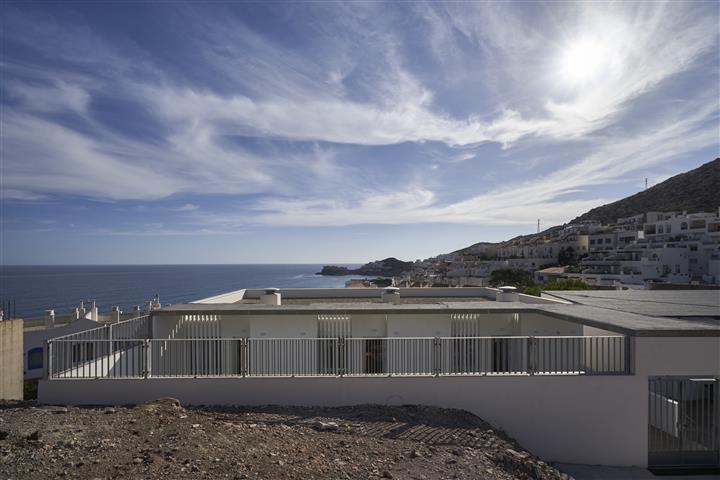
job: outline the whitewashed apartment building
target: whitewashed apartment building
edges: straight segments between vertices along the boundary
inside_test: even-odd
[[[571,463],[678,467],[720,465],[718,428],[720,359],[720,304],[715,293],[679,292],[677,296],[629,297],[660,292],[583,292],[574,297],[539,298],[487,288],[422,288],[414,289],[328,289],[242,290],[187,304],[167,306],[135,320],[50,340],[46,347],[46,378],[39,383],[39,402],[67,404],[116,404],[137,403],[163,396],[174,396],[186,404],[287,405],[419,404],[469,410],[509,433],[528,449],[547,460]]]

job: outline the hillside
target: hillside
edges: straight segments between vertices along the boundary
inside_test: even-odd
[[[715,211],[720,205],[720,157],[693,170],[675,176],[644,191],[612,203],[595,208],[576,218],[569,223],[592,220],[600,221],[604,223],[613,222],[618,218],[627,217],[651,211],[686,211],[690,212]]]
[[[720,205],[720,157],[690,171],[674,176],[642,192],[606,205],[594,208],[569,222],[573,223],[592,220],[596,220],[605,224],[614,222],[619,218],[627,217],[652,211],[661,211],[714,212]],[[559,230],[563,226],[553,226],[541,232],[518,236],[502,242],[494,243],[498,245],[509,243],[526,241],[538,236],[545,236]],[[491,242],[479,242],[451,253],[463,253],[475,251],[478,246],[494,244]]]

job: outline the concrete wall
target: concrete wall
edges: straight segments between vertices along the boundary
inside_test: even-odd
[[[388,337],[425,337],[450,336],[450,316],[446,313],[444,314],[427,314],[401,315],[399,314],[387,315],[387,333]]]
[[[638,337],[635,341],[635,373],[639,376],[720,376],[720,337]]]
[[[317,338],[318,328],[318,319],[317,314],[279,314],[277,315],[259,315],[250,317],[250,337],[255,338]]]
[[[23,320],[6,320],[0,322],[0,399],[7,400],[23,400]]]
[[[635,376],[528,376],[522,375],[459,377],[349,377],[175,379],[119,380],[61,380],[41,381],[39,395],[40,403],[83,404],[113,404],[136,403],[163,396],[175,396],[185,404],[292,405],[347,405],[367,403],[392,404],[423,404],[468,410],[506,431],[528,449],[546,460],[573,463],[646,466],[648,447],[648,376],[720,376],[720,343],[717,338],[691,337],[635,337]]]
[[[388,336],[387,330],[387,315],[383,314],[369,314],[367,315],[358,316],[356,315],[351,317],[351,336],[357,338],[380,338]]]
[[[570,322],[545,315],[536,313],[520,313],[520,331],[515,333],[515,335],[530,336],[552,336],[556,335],[573,336],[583,336],[583,326],[579,324]],[[615,334],[603,333],[599,335],[617,335]]]
[[[446,312],[431,313],[355,314],[351,315],[351,335],[356,338],[371,337],[422,337],[451,336],[451,315]],[[270,315],[219,315],[221,337],[226,338],[250,337],[255,338],[316,338],[318,334],[318,315],[314,313],[304,314],[279,313]],[[520,329],[514,319],[518,314],[490,312],[479,314],[477,336],[548,335],[582,335],[583,330],[581,325],[546,315],[533,313],[519,313]],[[154,317],[154,338],[168,338],[181,317],[164,315]],[[598,333],[605,336],[610,333]]]
[[[244,315],[221,315],[220,319],[221,329],[221,338],[242,338],[249,337],[250,333],[250,320],[248,316]]]
[[[183,404],[227,404],[250,405],[285,404],[298,405],[348,405],[368,403],[387,404],[421,404],[468,410],[507,432],[527,448],[547,461],[619,465],[645,465],[647,458],[646,449],[647,419],[637,415],[638,405],[647,403],[647,386],[639,383],[632,377],[448,377],[336,378],[156,379],[130,381],[122,380],[95,380],[41,381],[40,402],[62,404],[115,404],[138,403],[164,396],[177,397]]]

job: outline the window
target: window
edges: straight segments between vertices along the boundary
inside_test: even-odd
[[[664,226],[660,225],[658,226],[657,227],[657,233],[660,234],[664,233],[663,227]]]
[[[606,238],[605,241],[606,244],[608,244],[612,243],[612,238]]]
[[[32,349],[28,351],[27,356],[28,370],[38,369],[43,368],[43,359],[44,361],[43,349],[42,347],[38,347]]]
[[[687,230],[688,226],[687,222],[682,222],[680,228],[682,230]]]

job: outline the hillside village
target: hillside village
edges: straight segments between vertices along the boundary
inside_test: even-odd
[[[480,243],[455,252],[416,262],[411,270],[395,280],[399,286],[488,286],[494,271],[506,269],[521,270],[533,274],[536,282],[544,283],[558,279],[577,279],[591,286],[643,288],[650,283],[679,284],[720,284],[720,209],[715,212],[650,212],[620,219],[605,225],[597,221],[586,221],[553,228],[535,235],[521,236],[502,243]]]
[[[520,236],[498,243],[481,242],[460,250],[415,262],[410,270],[395,278],[396,285],[404,287],[455,286],[489,286],[499,283],[514,283],[508,279],[523,279],[524,287],[534,283],[545,284],[558,280],[571,281],[575,287],[608,288],[659,288],[663,285],[687,286],[720,284],[720,188],[720,157],[695,169],[679,174],[629,197],[592,209],[563,226],[556,226],[535,234]]]

